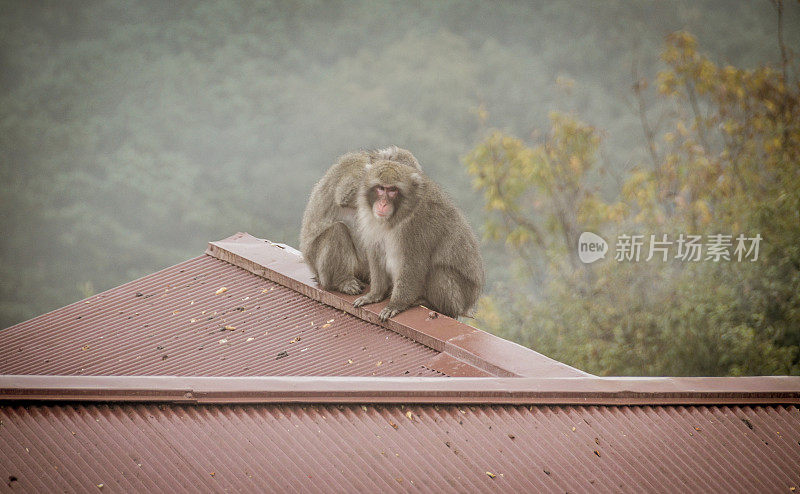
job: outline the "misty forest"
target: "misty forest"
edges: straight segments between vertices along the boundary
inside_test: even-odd
[[[0,1],[0,329],[201,254],[208,243],[241,231],[297,247],[301,216],[311,188],[338,156],[349,150],[397,145],[409,149],[466,214],[480,238],[488,281],[474,318],[465,322],[597,375],[800,375],[800,3],[765,0],[583,1],[274,1],[44,0]],[[579,237],[589,231],[608,242],[606,256],[589,264],[579,258]],[[641,241],[641,255],[628,248]],[[700,250],[686,253],[691,239]]]

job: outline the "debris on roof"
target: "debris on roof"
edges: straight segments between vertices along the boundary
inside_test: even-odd
[[[425,366],[440,353],[391,331],[314,301],[294,291],[219,260],[204,255],[50,313],[0,331],[0,372],[7,374],[120,375],[198,375],[217,376],[280,375],[425,375],[443,375]]]

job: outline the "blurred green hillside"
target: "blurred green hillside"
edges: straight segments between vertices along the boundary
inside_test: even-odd
[[[396,144],[412,150],[429,174],[446,188],[480,231],[485,219],[483,193],[474,189],[463,160],[494,129],[524,137],[549,126],[550,111],[578,115],[603,137],[596,155],[606,172],[588,174],[602,201],[616,201],[629,174],[649,159],[633,85],[639,76],[652,77],[666,65],[659,58],[669,33],[687,29],[713,61],[745,68],[780,62],[775,8],[767,1],[591,1],[536,2],[506,1],[377,2],[369,1],[118,1],[50,2],[1,1],[0,10],[0,327],[4,327],[197,255],[208,242],[241,231],[296,246],[301,215],[311,186],[339,154],[352,149]],[[488,240],[483,246],[489,277],[487,295],[518,282],[517,274],[506,268],[516,253]],[[793,1],[784,8],[784,40],[792,51],[800,46],[800,7]],[[669,114],[669,103],[652,97],[651,115]],[[536,340],[512,333],[503,335],[531,345]],[[535,282],[520,288],[540,297]],[[527,320],[523,327],[536,332],[535,324]]]

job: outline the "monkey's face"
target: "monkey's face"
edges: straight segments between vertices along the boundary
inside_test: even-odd
[[[365,185],[362,191],[362,207],[368,207],[371,211],[371,217],[380,222],[387,222],[391,225],[405,217],[413,209],[418,193],[418,185],[421,177],[413,167],[387,160],[378,163],[373,166],[367,165],[366,170]]]
[[[395,202],[399,200],[399,189],[395,186],[375,185],[371,191],[373,215],[377,218],[383,220],[387,220],[394,214],[396,207]]]

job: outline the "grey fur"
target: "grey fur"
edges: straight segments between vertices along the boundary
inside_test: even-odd
[[[357,294],[363,291],[365,283],[369,281],[369,270],[365,252],[354,232],[357,196],[367,165],[380,160],[389,160],[422,170],[413,154],[404,149],[393,146],[380,150],[360,151],[348,153],[340,157],[313,188],[302,221],[300,239],[300,250],[317,280],[323,288],[350,294]]]
[[[389,161],[382,161],[373,164],[367,171],[359,193],[357,220],[361,239],[367,252],[371,281],[370,291],[353,303],[356,307],[380,301],[389,296],[390,302],[379,314],[384,321],[418,302],[451,317],[470,314],[480,295],[484,282],[484,271],[476,237],[463,214],[437,184],[423,174]],[[373,215],[374,189],[377,185],[398,187],[399,195],[394,201],[394,214],[384,220]]]

